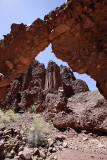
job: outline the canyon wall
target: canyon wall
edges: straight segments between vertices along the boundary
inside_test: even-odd
[[[0,101],[4,98],[7,92],[10,88],[10,82],[12,82],[21,75],[34,59],[37,54],[42,51],[51,43],[52,45],[52,49],[56,56],[64,61],[68,62],[69,66],[71,67],[73,71],[80,73],[80,74],[85,73],[89,75],[97,82],[97,86],[99,90],[104,97],[107,98],[107,13],[107,4],[106,0],[72,0],[74,1],[69,1],[53,11],[44,17],[44,20],[38,19],[36,20],[29,26],[23,24],[11,24],[11,31],[9,34],[5,35],[3,40],[0,40]]]

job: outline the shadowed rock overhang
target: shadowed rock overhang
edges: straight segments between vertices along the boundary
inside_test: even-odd
[[[44,17],[44,20],[38,19],[36,20],[29,26],[22,24],[11,24],[11,33],[4,35],[4,39],[0,41],[0,99],[4,98],[5,95],[9,87],[10,82],[14,81],[14,79],[19,77],[35,58],[39,52],[44,50],[51,42],[52,46],[52,49],[56,56],[57,57],[68,63],[72,70],[81,74],[85,73],[89,75],[97,82],[97,86],[99,90],[104,96],[107,100],[107,13],[107,0],[74,0],[68,2],[57,8]]]

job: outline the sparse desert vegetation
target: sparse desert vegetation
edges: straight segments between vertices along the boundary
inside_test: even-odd
[[[48,133],[48,128],[49,126],[48,125],[42,117],[38,115],[34,114],[33,117],[33,122],[30,127],[28,137],[29,141],[32,145],[37,147],[38,146],[46,146],[47,141],[46,138],[46,133]]]
[[[15,111],[9,110],[8,110],[5,112],[0,109],[0,118],[1,124],[4,123],[4,124],[10,122],[8,121],[12,121],[20,119],[20,115],[16,113],[13,112]]]
[[[18,79],[12,84],[12,88],[7,95],[6,100],[2,101],[5,106],[7,102],[11,103],[5,107],[5,112],[0,109],[0,146],[4,146],[0,152],[1,157],[8,158],[8,160],[14,159],[18,157],[18,160],[61,160],[65,157],[65,160],[70,160],[69,154],[82,155],[81,159],[84,160],[85,156],[86,160],[91,160],[91,155],[93,158],[93,150],[97,150],[98,154],[94,156],[93,160],[95,160],[103,156],[105,159],[106,149],[107,151],[106,143],[107,137],[105,136],[107,131],[106,123],[107,121],[107,101],[103,97],[98,91],[89,91],[87,84],[81,80],[75,78],[73,74],[69,68],[64,66],[59,67],[54,61],[50,61],[46,71],[42,64],[37,61],[34,61],[29,68],[29,72],[27,71],[23,74],[23,78],[18,80]],[[49,86],[46,84],[49,90],[46,88],[42,89],[39,85],[39,81],[43,83],[42,76],[40,81],[39,77],[45,73],[45,70],[47,73],[47,82],[52,85]],[[30,74],[30,80],[26,79]],[[35,72],[35,69],[41,73]],[[58,73],[59,77],[54,75]],[[15,114],[13,110],[18,111]],[[53,88],[54,84],[57,89]],[[58,78],[62,78],[61,82]],[[11,97],[11,92],[14,93]],[[31,77],[31,73],[36,73],[32,75]],[[61,87],[63,83],[64,87]],[[24,88],[20,88],[21,85]],[[98,135],[104,135],[101,137]],[[103,150],[104,154],[101,154]],[[76,156],[76,160],[78,159]]]
[[[32,112],[36,113],[36,111],[38,107],[37,105],[31,105]]]

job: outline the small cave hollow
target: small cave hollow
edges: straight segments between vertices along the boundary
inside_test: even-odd
[[[21,101],[21,95],[18,91],[17,96],[17,100],[19,104]]]

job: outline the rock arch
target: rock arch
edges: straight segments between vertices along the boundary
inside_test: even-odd
[[[39,52],[44,50],[51,42],[52,46],[52,49],[56,56],[64,61],[68,62],[69,66],[71,67],[73,71],[80,73],[85,73],[91,76],[97,82],[97,86],[100,92],[107,98],[107,15],[106,17],[107,9],[107,5],[106,0],[71,0],[61,6],[48,14],[44,18],[44,20],[38,19],[36,20],[29,26],[22,24],[11,24],[11,31],[9,34],[5,35],[3,40],[0,40],[0,73],[2,73],[0,76],[0,100],[4,97],[9,87],[10,82],[14,81],[14,79],[20,76],[23,72],[30,64],[31,62]]]

